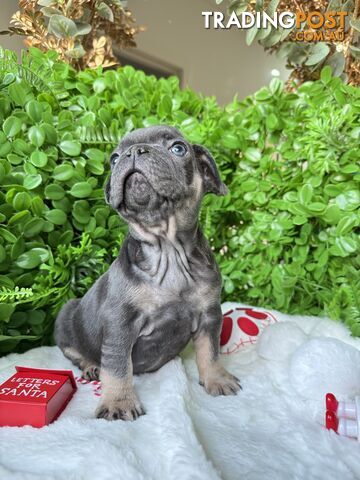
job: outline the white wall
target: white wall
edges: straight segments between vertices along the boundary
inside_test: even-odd
[[[133,12],[138,23],[147,26],[147,31],[138,35],[137,40],[138,48],[146,52],[183,67],[185,84],[207,95],[216,95],[220,103],[230,102],[236,92],[241,98],[255,91],[266,84],[271,80],[271,70],[276,67],[286,77],[284,65],[275,57],[265,53],[261,46],[255,45],[248,47],[245,42],[245,35],[237,30],[206,30],[201,12],[219,10],[214,0],[128,0],[128,6]]]
[[[7,30],[9,25],[9,21],[13,13],[15,13],[18,9],[18,4],[17,0],[1,0],[0,21],[0,31]],[[15,50],[18,54],[23,46],[22,38],[18,36],[7,36],[0,35],[0,45],[5,48]]]
[[[281,71],[282,75],[286,76],[283,64],[275,57],[265,53],[259,45],[248,47],[245,42],[244,34],[237,30],[205,30],[203,17],[200,12],[218,9],[214,0],[128,0],[128,6],[133,12],[138,23],[147,26],[147,31],[137,36],[137,43],[140,50],[153,56],[180,67],[184,70],[184,84],[207,95],[216,95],[221,104],[230,101],[237,92],[240,98],[253,92],[270,81],[272,68],[276,68]],[[6,29],[11,14],[17,9],[17,0],[2,0],[1,5],[0,29]],[[19,51],[23,40],[19,37],[10,38],[1,36],[0,41],[1,46]]]

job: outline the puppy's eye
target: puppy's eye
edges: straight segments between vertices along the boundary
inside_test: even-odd
[[[110,158],[110,163],[111,167],[114,167],[116,164],[119,158],[119,154],[117,153],[113,153]]]
[[[171,148],[170,149],[171,152],[177,156],[182,157],[186,155],[187,151],[187,149],[185,145],[181,143],[178,142],[178,143],[173,144]]]

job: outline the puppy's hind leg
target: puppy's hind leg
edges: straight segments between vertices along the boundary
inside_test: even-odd
[[[100,367],[97,365],[92,364],[88,364],[88,366],[83,369],[82,378],[89,381],[98,380],[99,380],[100,376]]]
[[[73,346],[73,343],[76,336],[74,330],[75,318],[77,313],[80,300],[78,299],[72,299],[63,306],[58,314],[55,322],[54,331],[54,337],[55,341],[59,348],[63,351],[67,347]]]
[[[82,376],[85,379],[89,381],[99,379],[100,371],[100,367],[85,357],[77,350],[75,341],[76,337],[76,332],[74,328],[76,324],[76,316],[79,303],[79,299],[72,299],[64,305],[59,313],[55,323],[55,329],[54,336],[57,344],[65,356],[72,361],[72,363],[83,371]]]
[[[100,374],[100,367],[88,360],[84,357],[75,349],[71,347],[68,347],[63,350],[64,356],[72,361],[72,363],[82,370],[82,378],[89,381],[99,380]]]

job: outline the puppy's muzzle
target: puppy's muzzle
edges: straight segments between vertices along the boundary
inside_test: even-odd
[[[124,196],[126,202],[135,202],[138,206],[145,205],[150,201],[153,190],[149,183],[141,172],[135,171],[127,176],[124,183]]]

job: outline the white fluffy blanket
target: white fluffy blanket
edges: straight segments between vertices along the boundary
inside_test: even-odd
[[[99,398],[99,386],[93,383],[78,384],[78,390],[70,404],[56,422],[43,429],[0,427],[0,476],[1,480],[66,479],[176,480],[219,479],[230,480],[295,479],[354,480],[360,478],[360,443],[338,435],[323,428],[324,407],[323,394],[329,388],[339,395],[360,394],[360,351],[360,340],[352,339],[344,326],[328,320],[309,317],[292,317],[273,312],[278,323],[265,329],[257,345],[248,344],[233,354],[221,356],[223,364],[242,380],[243,390],[236,396],[212,398],[199,385],[192,347],[157,372],[136,377],[135,386],[148,414],[134,422],[108,421],[94,419],[94,411]],[[46,368],[72,368],[76,376],[81,374],[61,353],[57,347],[41,347],[21,355],[12,354],[0,360],[0,383],[12,375],[16,364]],[[224,313],[234,304],[224,304]]]

